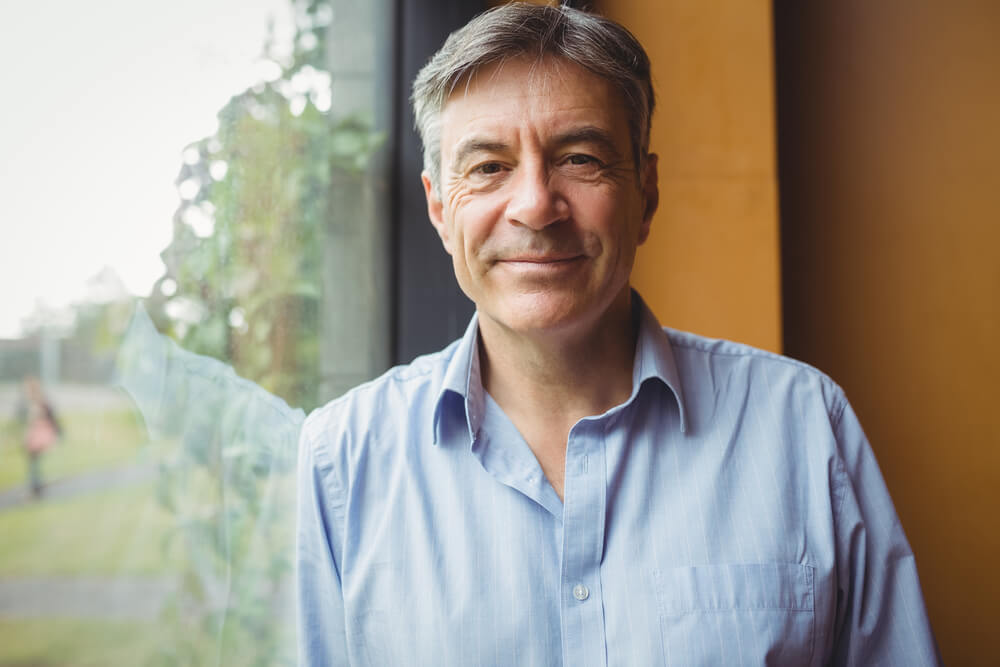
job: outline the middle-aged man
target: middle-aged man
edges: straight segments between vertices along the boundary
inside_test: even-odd
[[[478,309],[462,340],[392,371],[318,410],[306,421],[301,442],[298,548],[300,658],[304,664],[413,665],[926,665],[938,662],[911,552],[869,446],[839,386],[803,363],[731,343],[662,328],[628,283],[637,247],[646,239],[657,203],[657,156],[647,153],[653,98],[647,57],[635,38],[615,23],[574,9],[516,4],[486,12],[455,33],[417,76],[412,97],[425,149],[424,185],[431,220],[452,260],[459,284]]]

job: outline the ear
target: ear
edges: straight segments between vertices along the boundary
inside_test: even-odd
[[[658,154],[650,153],[646,158],[641,178],[641,184],[643,199],[643,214],[639,236],[639,244],[644,243],[648,237],[653,217],[658,207],[659,200],[658,179]]]
[[[445,250],[452,255],[451,241],[448,227],[444,219],[443,212],[443,204],[440,198],[435,192],[427,171],[423,171],[421,175],[421,180],[424,187],[429,219],[440,237]]]

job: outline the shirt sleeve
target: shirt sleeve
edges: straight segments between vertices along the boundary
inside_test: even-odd
[[[308,420],[300,435],[298,468],[296,554],[296,593],[299,664],[313,667],[347,665],[348,660],[339,555],[343,551],[341,542],[343,519],[341,498],[328,452],[323,447],[323,439],[311,437],[311,432],[317,428],[313,420]]]
[[[841,395],[842,411],[835,428],[843,465],[835,515],[838,553],[838,598],[833,665],[902,665],[909,666],[940,665],[940,659],[925,607],[913,554],[906,538],[873,453],[854,412]]]

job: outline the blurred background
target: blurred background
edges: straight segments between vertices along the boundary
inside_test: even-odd
[[[393,365],[441,347],[462,332],[473,309],[455,286],[451,267],[427,221],[419,176],[421,157],[407,101],[410,81],[447,34],[492,3],[481,0],[283,0],[72,3],[0,7],[0,53],[7,64],[0,136],[3,241],[0,256],[0,665],[211,664],[293,664],[289,603],[291,469],[297,428],[306,412]],[[661,207],[637,264],[634,282],[664,324],[783,352],[818,366],[843,386],[865,426],[912,544],[943,657],[951,665],[993,665],[1000,540],[993,515],[1000,506],[1000,420],[995,409],[1000,368],[1000,4],[981,1],[720,2],[618,0],[587,4],[630,27],[650,52],[658,101],[651,143],[660,156]]]

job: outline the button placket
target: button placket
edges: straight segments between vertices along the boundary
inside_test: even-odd
[[[562,621],[564,665],[606,665],[606,637],[601,594],[600,567],[603,542],[605,498],[603,426],[597,420],[585,419],[577,423],[571,431],[567,444],[566,482],[564,488],[562,573]]]

